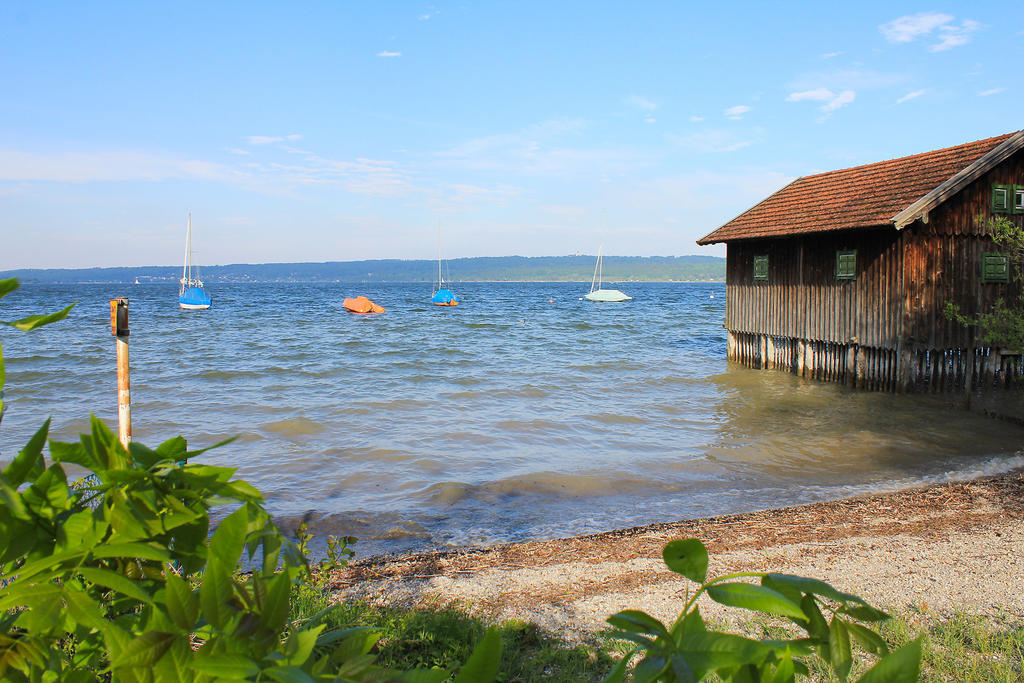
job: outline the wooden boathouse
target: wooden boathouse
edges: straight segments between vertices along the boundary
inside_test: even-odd
[[[997,299],[1015,300],[1020,291],[1010,259],[988,236],[988,219],[1003,215],[1021,226],[1024,214],[1024,130],[946,149],[800,178],[698,241],[698,245],[727,244],[727,297],[725,325],[728,332],[728,358],[751,367],[780,369],[811,378],[844,383],[858,388],[886,391],[968,391],[1008,385],[1024,371],[1019,353],[980,344],[975,331],[948,319],[942,310],[951,300],[969,317],[988,310]]]

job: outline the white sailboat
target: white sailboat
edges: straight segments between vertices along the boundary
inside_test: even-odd
[[[212,300],[203,289],[203,282],[197,276],[193,278],[192,269],[191,236],[191,215],[189,212],[186,237],[186,246],[182,277],[180,281],[181,285],[179,293],[179,307],[188,310],[205,310],[211,308]]]
[[[602,241],[599,250],[590,292],[584,296],[588,300],[598,302],[620,302],[632,300],[632,298],[619,290],[602,288],[603,282],[603,239]]]

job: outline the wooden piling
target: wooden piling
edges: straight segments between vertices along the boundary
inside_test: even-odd
[[[131,417],[130,382],[130,372],[128,342],[130,333],[128,319],[128,298],[116,298],[110,300],[111,332],[116,339],[117,378],[118,392],[118,432],[119,440],[126,449],[132,438]]]

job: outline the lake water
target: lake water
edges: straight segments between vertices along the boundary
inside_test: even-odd
[[[219,285],[209,288],[216,308],[205,312],[180,311],[173,285],[27,285],[0,302],[0,318],[10,319],[80,301],[69,320],[26,334],[0,329],[7,365],[6,414],[0,427],[0,460],[8,461],[49,414],[59,440],[73,440],[92,411],[116,429],[115,343],[109,332],[109,298],[130,297],[133,424],[136,440],[152,445],[181,433],[197,448],[237,435],[239,440],[201,456],[209,463],[230,466],[263,491],[279,523],[291,529],[306,517],[316,535],[355,534],[359,556],[582,534],[652,523],[769,508],[993,473],[1021,466],[1022,428],[949,406],[934,397],[862,393],[777,372],[753,370],[727,363],[724,330],[724,284],[632,283],[617,285],[636,299],[625,304],[597,304],[581,300],[589,285],[566,283],[463,283],[453,287],[465,302],[457,308],[431,307],[429,284],[313,284]],[[358,317],[342,310],[342,298],[364,294],[387,308],[386,314]]]

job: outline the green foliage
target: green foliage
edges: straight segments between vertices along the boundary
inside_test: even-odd
[[[706,548],[697,538],[670,542],[662,552],[668,567],[699,585],[671,627],[639,610],[626,610],[607,619],[620,637],[636,645],[609,675],[606,681],[624,681],[631,671],[633,681],[666,681],[695,682],[714,674],[723,681],[748,682],[760,681],[785,682],[810,673],[805,658],[819,659],[842,681],[847,680],[853,663],[853,644],[880,658],[860,681],[917,681],[920,669],[921,641],[917,639],[891,653],[885,640],[868,625],[886,621],[890,616],[874,608],[859,597],[839,591],[823,581],[785,574],[750,572],[734,573],[707,580],[708,558]],[[804,635],[760,640],[709,629],[696,603],[702,594],[721,604],[783,618]]]
[[[91,432],[76,443],[50,443],[51,464],[42,456],[47,424],[0,474],[0,537],[12,540],[0,550],[0,575],[5,580],[0,596],[0,677],[14,681],[40,681],[44,671],[62,680],[95,680],[108,674],[125,681],[218,680],[384,680],[416,675],[415,680],[443,680],[448,671],[386,672],[371,653],[380,633],[368,627],[328,631],[316,617],[297,624],[289,621],[292,594],[311,576],[305,555],[274,526],[256,489],[232,477],[232,469],[188,462],[195,455],[180,436],[152,450],[134,442],[126,450],[111,431],[93,417]],[[488,636],[463,669],[487,681],[488,662],[499,659],[500,645]],[[70,463],[89,472],[91,483],[70,488],[64,467]],[[233,507],[209,537],[214,505]],[[253,569],[246,575],[237,571],[243,557]]]
[[[489,628],[483,621],[456,607],[428,607],[404,608],[361,601],[347,601],[322,619],[328,628],[349,628],[372,625],[382,635],[377,645],[378,661],[382,666],[402,669],[418,667],[438,667],[449,669],[466,660]],[[571,644],[534,624],[512,621],[496,625],[503,645],[503,654],[495,681],[560,681],[601,680],[617,663],[608,652],[610,643],[596,635],[584,643]],[[319,612],[331,602],[330,593],[325,590],[315,595],[310,591],[294,602],[292,620],[300,620]]]

